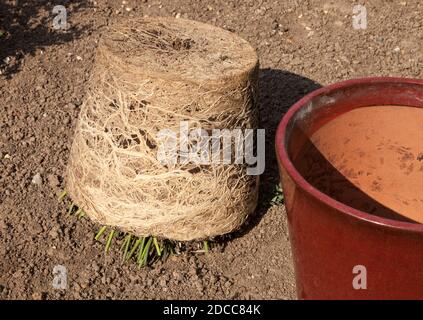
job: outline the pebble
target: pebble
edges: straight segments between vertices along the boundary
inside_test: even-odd
[[[49,233],[49,236],[54,239],[58,237],[59,235],[58,231],[56,229],[52,229]]]
[[[166,287],[167,286],[167,282],[166,279],[162,278],[161,280],[160,278],[159,285],[162,287]]]
[[[60,185],[60,182],[58,176],[53,174],[49,174],[51,175],[48,175],[47,179],[50,186],[50,187],[54,188]]]
[[[38,292],[34,292],[32,295],[32,299],[35,300],[45,300],[46,296],[46,293]]]
[[[182,277],[180,273],[176,271],[173,271],[172,273],[172,277],[176,280],[178,281],[182,279]]]
[[[81,290],[81,286],[77,283],[75,283],[73,287],[76,293],[77,291],[79,293]]]
[[[43,228],[39,222],[33,221],[29,226],[28,224],[28,229],[31,233],[31,234],[35,235],[39,234],[43,232]]]
[[[41,185],[43,181],[41,175],[38,173],[34,175],[31,182],[36,185]]]
[[[93,262],[92,265],[93,271],[98,273],[100,271],[100,267],[97,262]]]
[[[198,281],[195,281],[195,286],[197,290],[201,293],[203,293],[204,289],[204,288],[200,280],[196,280]]]

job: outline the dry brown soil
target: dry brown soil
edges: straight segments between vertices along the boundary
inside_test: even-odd
[[[121,299],[194,298],[295,299],[295,287],[291,254],[283,205],[270,206],[266,204],[271,196],[278,177],[273,146],[275,127],[286,109],[306,93],[324,84],[355,77],[388,75],[421,78],[423,74],[423,28],[422,24],[423,4],[420,0],[365,1],[368,13],[368,29],[356,31],[352,26],[352,6],[356,1],[247,0],[243,1],[227,0],[128,1],[122,9],[122,1],[46,1],[38,0],[16,1],[0,0],[0,60],[1,64],[0,95],[0,299],[93,299],[106,298]],[[250,41],[257,50],[261,61],[261,126],[266,129],[266,168],[261,189],[261,203],[256,218],[220,248],[206,255],[182,254],[152,268],[139,269],[133,264],[121,265],[118,249],[114,248],[109,256],[103,256],[103,245],[92,240],[97,226],[86,220],[79,221],[66,215],[65,205],[58,203],[56,193],[65,186],[63,179],[75,125],[92,65],[95,46],[101,30],[110,20],[125,15],[156,15],[177,16],[208,22],[235,32]],[[65,4],[71,29],[59,31],[52,29],[53,5]],[[52,287],[54,265],[65,265],[68,271],[68,290],[57,290]]]

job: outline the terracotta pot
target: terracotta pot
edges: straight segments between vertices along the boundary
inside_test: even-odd
[[[314,91],[293,105],[281,121],[276,134],[276,149],[288,216],[289,229],[295,265],[298,297],[304,299],[423,299],[423,225],[415,221],[423,221],[423,190],[418,187],[423,181],[423,153],[419,153],[419,146],[423,152],[423,111],[417,108],[423,108],[423,80],[392,78],[367,78],[347,81],[331,85]],[[378,109],[362,108],[376,105]]]

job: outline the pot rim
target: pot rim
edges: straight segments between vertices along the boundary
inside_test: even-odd
[[[356,209],[334,199],[314,187],[303,178],[289,158],[285,143],[284,143],[287,127],[290,122],[299,110],[311,101],[318,96],[329,94],[342,89],[354,86],[358,84],[393,83],[413,84],[422,85],[423,90],[423,80],[419,79],[402,78],[398,77],[368,77],[342,81],[328,85],[313,91],[302,98],[293,105],[290,108],[285,114],[277,127],[275,145],[278,163],[283,167],[295,184],[313,198],[345,214],[350,217],[373,224],[389,228],[397,229],[414,232],[423,233],[423,224],[410,222],[405,222],[381,217]]]

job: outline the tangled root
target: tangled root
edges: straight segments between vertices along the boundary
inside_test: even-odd
[[[258,61],[256,53],[246,41],[225,30],[189,20],[166,18],[126,19],[108,27],[98,47],[95,67],[80,114],[73,142],[67,174],[67,189],[74,202],[84,209],[88,216],[101,224],[115,226],[139,236],[156,236],[181,241],[207,238],[231,232],[239,228],[256,207],[258,191],[258,178],[246,174],[247,164],[221,164],[172,163],[164,164],[157,159],[160,142],[157,134],[165,128],[178,133],[181,121],[188,121],[190,129],[200,128],[210,132],[214,129],[256,128],[258,123],[257,96]]]

